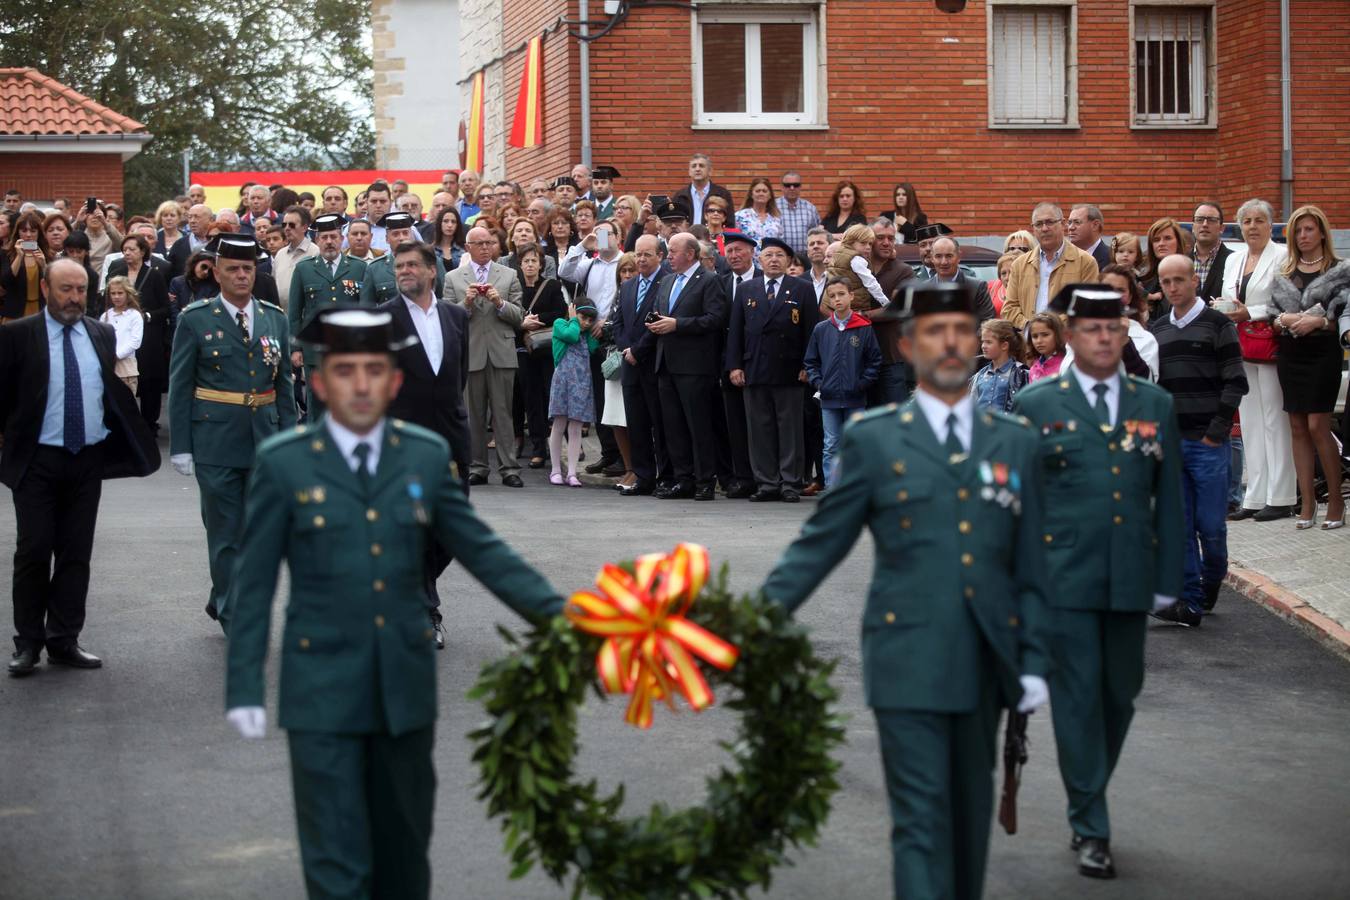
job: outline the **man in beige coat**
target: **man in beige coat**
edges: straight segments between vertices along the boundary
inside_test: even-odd
[[[1051,202],[1042,202],[1033,209],[1031,225],[1039,246],[1016,260],[1012,265],[1001,316],[1021,330],[1031,317],[1047,308],[1050,301],[1065,284],[1097,282],[1098,266],[1092,255],[1080,249],[1067,240],[1064,216],[1061,208]]]
[[[503,486],[523,487],[516,456],[512,414],[513,384],[518,365],[515,338],[523,318],[522,289],[514,269],[493,261],[498,247],[497,239],[484,227],[471,228],[466,239],[469,261],[446,276],[444,283],[445,302],[462,305],[469,314],[469,351],[466,396],[471,436],[470,485],[485,485],[489,471],[486,424],[489,411],[492,419],[499,473]]]

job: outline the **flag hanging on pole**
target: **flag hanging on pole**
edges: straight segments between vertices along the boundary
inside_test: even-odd
[[[542,143],[542,107],[543,97],[542,74],[542,36],[536,36],[529,41],[509,141],[510,146],[521,148],[535,147]]]
[[[464,168],[481,173],[484,159],[484,72],[480,70],[474,75],[472,83],[472,96],[464,162]]]

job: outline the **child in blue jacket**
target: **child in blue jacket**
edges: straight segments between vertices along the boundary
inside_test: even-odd
[[[882,361],[880,348],[870,321],[851,309],[852,293],[848,282],[840,277],[830,277],[825,285],[825,304],[833,313],[816,325],[809,341],[804,360],[809,382],[818,390],[822,410],[823,438],[823,463],[827,489],[836,483],[835,460],[838,442],[848,418],[865,407],[867,390],[877,379]]]

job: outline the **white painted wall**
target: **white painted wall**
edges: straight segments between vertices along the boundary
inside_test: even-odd
[[[466,78],[502,53],[502,30],[503,0],[459,0],[461,20],[461,36],[459,48],[459,78]],[[485,73],[484,176],[495,180],[505,177],[506,126],[504,122],[505,106],[502,62],[487,65]],[[472,96],[472,81],[461,86],[459,96],[461,113],[467,122]],[[510,89],[515,92],[519,85],[513,85]]]
[[[372,0],[372,25],[374,52],[377,165],[383,168],[449,168],[458,166],[458,128],[464,106],[456,81],[460,78],[461,0]]]

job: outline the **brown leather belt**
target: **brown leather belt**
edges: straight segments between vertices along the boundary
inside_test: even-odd
[[[273,404],[276,400],[276,395],[274,390],[259,393],[253,392],[246,393],[225,391],[196,387],[193,395],[200,400],[249,407],[259,407]]]

